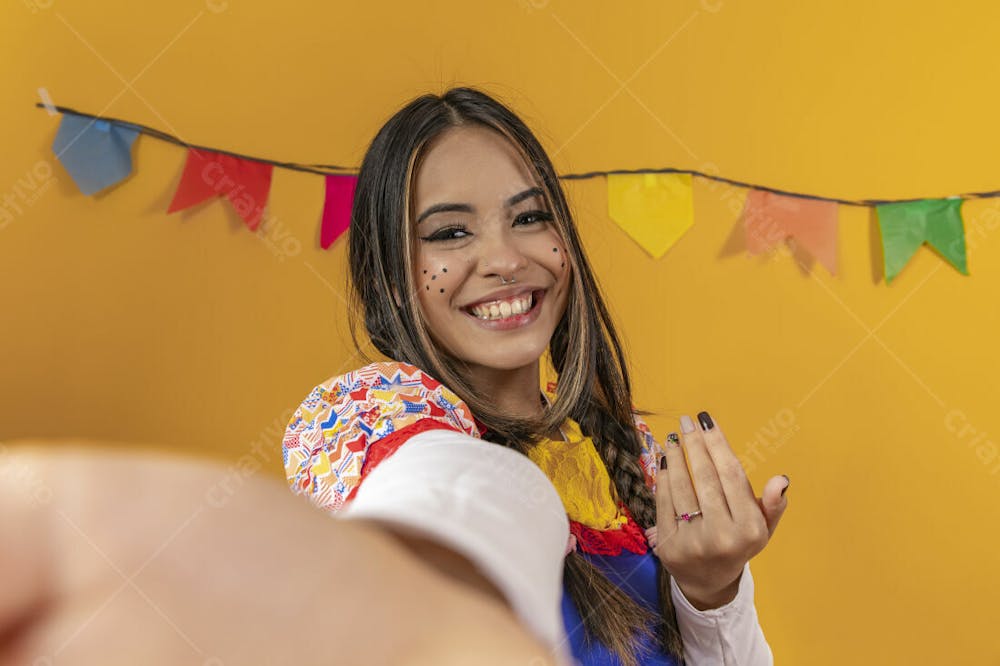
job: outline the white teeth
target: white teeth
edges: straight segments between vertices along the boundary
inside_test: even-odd
[[[484,320],[494,320],[507,318],[513,315],[522,314],[528,312],[531,308],[533,304],[533,297],[530,293],[526,295],[509,299],[473,306],[470,310],[477,317]]]

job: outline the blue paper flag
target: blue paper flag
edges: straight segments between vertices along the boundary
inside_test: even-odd
[[[125,179],[132,172],[131,148],[139,132],[130,126],[91,118],[65,112],[52,148],[57,157],[82,192],[90,196]]]

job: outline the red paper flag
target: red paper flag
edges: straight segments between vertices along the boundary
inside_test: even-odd
[[[321,248],[328,249],[349,227],[355,189],[357,182],[357,176],[349,175],[326,175],[325,199],[321,227]]]
[[[269,192],[272,170],[272,165],[193,148],[188,153],[182,177],[167,213],[172,213],[195,205],[215,196],[223,195],[227,197],[236,211],[252,231],[257,228],[262,218]]]
[[[836,203],[777,194],[759,190],[751,190],[747,196],[742,215],[748,252],[754,255],[765,252],[779,242],[791,237],[822,264],[832,275],[836,275],[837,265],[837,233],[838,211]]]

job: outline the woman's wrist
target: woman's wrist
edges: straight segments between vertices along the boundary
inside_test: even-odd
[[[678,582],[678,586],[684,596],[694,608],[700,611],[711,610],[725,605],[733,601],[737,597],[742,573],[735,580],[721,589],[707,590],[684,584]]]

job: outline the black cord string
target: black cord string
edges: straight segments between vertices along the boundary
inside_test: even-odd
[[[660,168],[621,169],[559,175],[562,180],[582,180],[621,174],[685,174],[742,188],[758,190],[791,197],[856,206],[875,206],[893,203],[909,203],[927,199],[923,197],[900,199],[861,199],[855,200],[794,192],[732,179],[692,169]],[[80,112],[68,107],[37,103],[35,107],[50,109],[132,128],[143,134],[186,148],[227,155],[233,157],[267,164],[286,169],[319,174],[356,173],[357,168],[324,164],[304,164],[272,160],[185,142],[170,134],[148,126],[119,119]],[[1000,197],[1000,190],[966,193],[947,198],[975,199]]]
[[[282,168],[319,174],[353,172],[357,169],[336,165],[314,164],[303,164],[266,159],[195,144],[190,144],[170,134],[148,126],[119,119],[105,116],[101,116],[80,112],[68,107],[49,105],[36,102],[35,106],[39,108],[53,109],[62,113],[69,113],[84,117],[128,127],[150,136],[185,148],[227,155],[233,157],[268,164]]]

